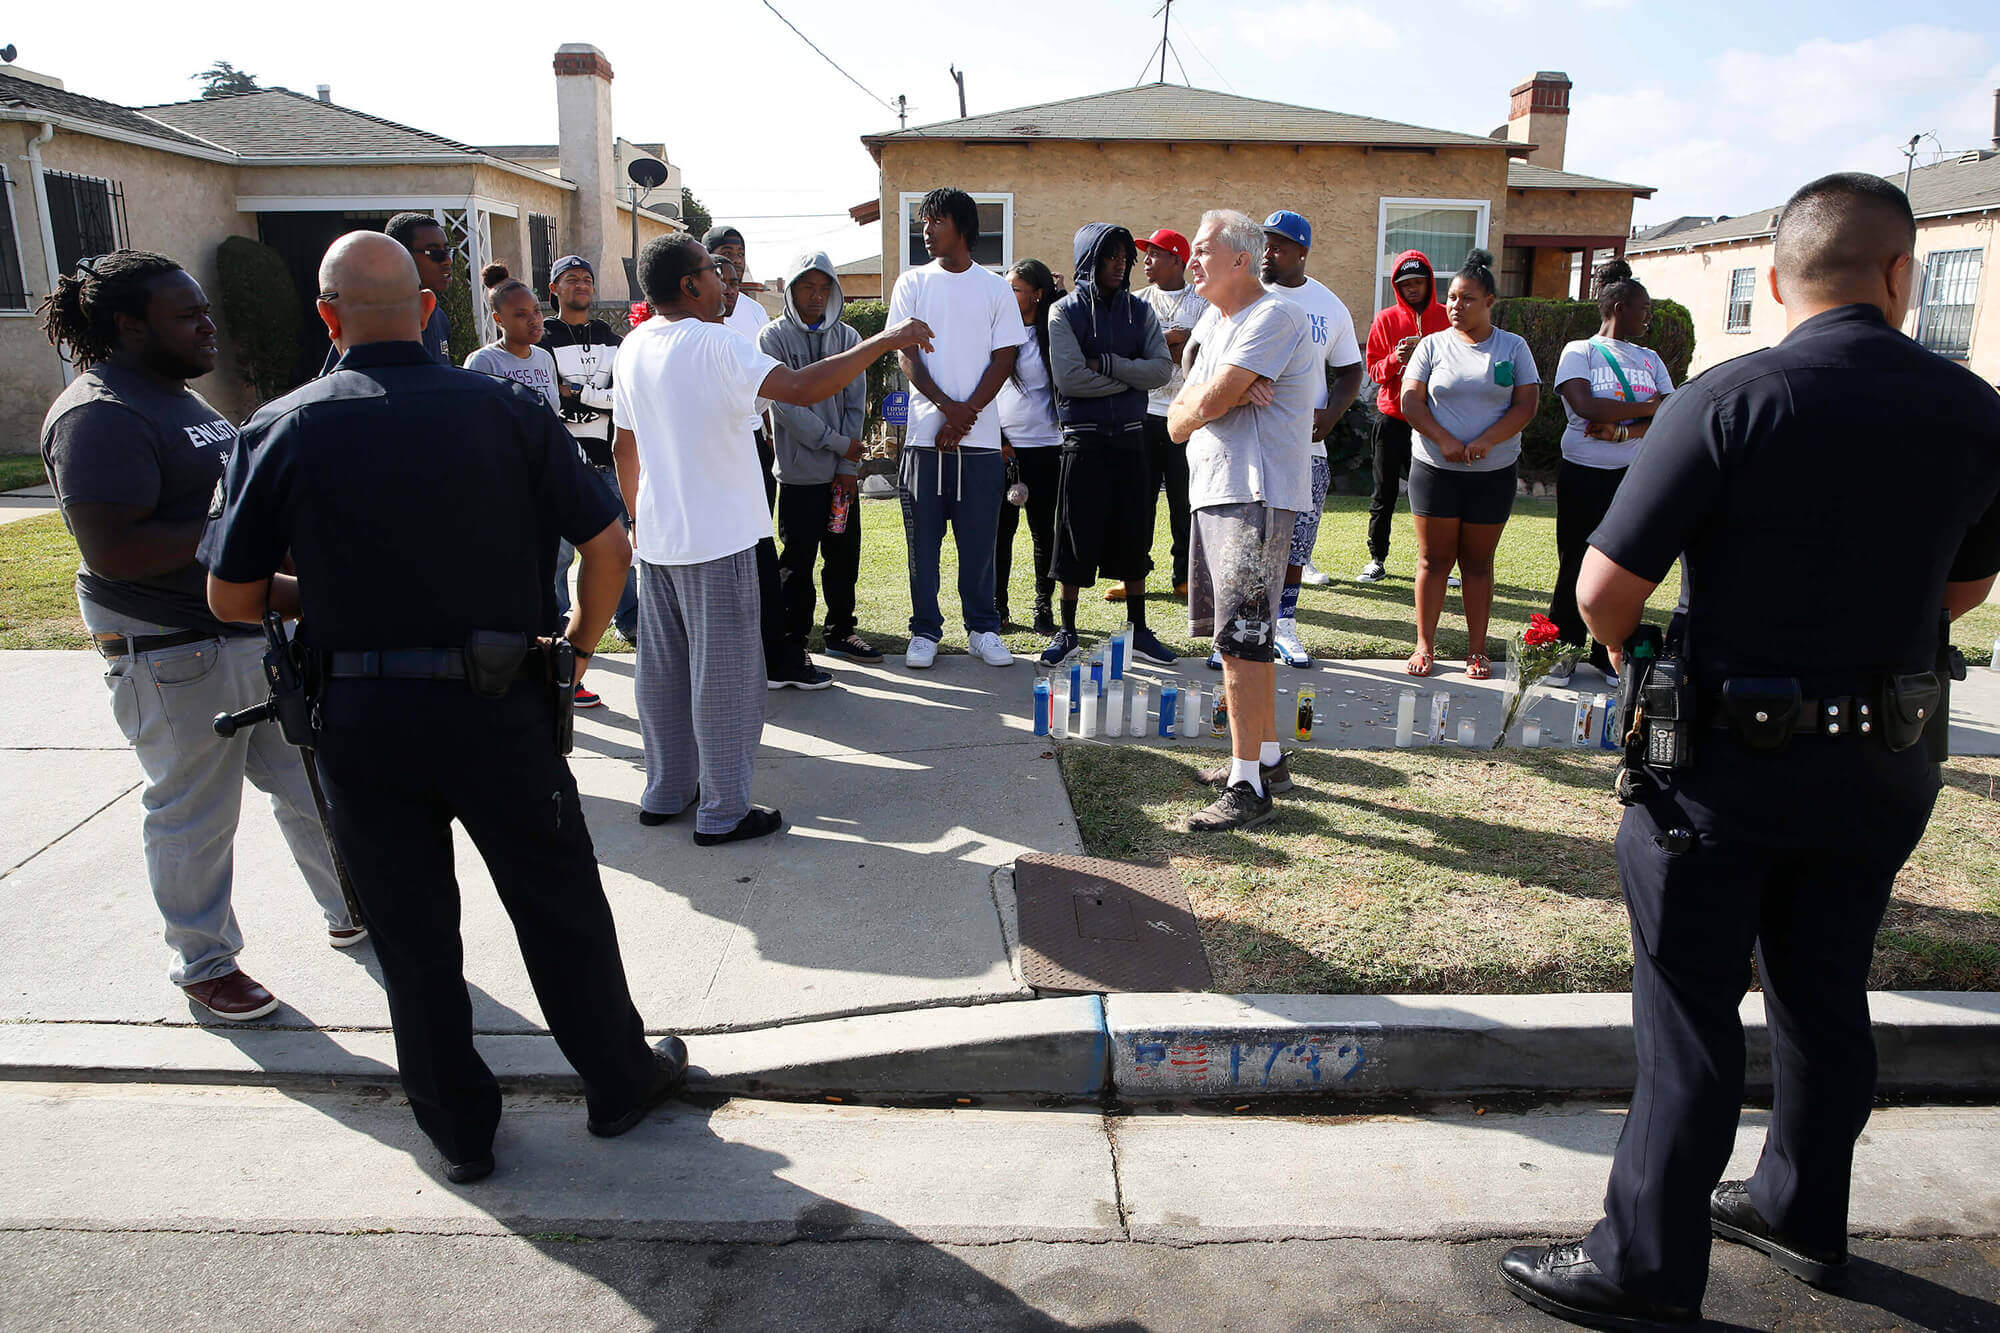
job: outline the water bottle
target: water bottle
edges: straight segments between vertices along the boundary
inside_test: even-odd
[[[850,512],[850,500],[847,490],[837,483],[834,485],[827,531],[832,534],[841,534],[846,531]]]
[[[1316,692],[1311,686],[1301,687],[1298,693],[1294,735],[1301,742],[1309,742],[1313,739],[1314,717]]]
[[[1050,682],[1046,676],[1038,676],[1035,681],[1033,692],[1033,735],[1044,736],[1050,734],[1052,693]]]
[[[1171,739],[1177,732],[1177,709],[1179,701],[1179,689],[1170,677],[1161,687],[1157,733],[1159,737]]]

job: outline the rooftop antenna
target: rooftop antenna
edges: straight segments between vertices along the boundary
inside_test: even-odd
[[[1181,71],[1184,80],[1189,82],[1184,63],[1172,46],[1170,32],[1172,0],[1164,0],[1160,8],[1155,11],[1154,16],[1162,19],[1162,35],[1155,47],[1150,51],[1134,86],[1142,82],[1146,73],[1152,67],[1154,54],[1157,53],[1159,64],[1156,82],[1163,85],[1166,81],[1167,62],[1170,54]]]
[[[967,113],[964,78],[963,72],[957,70],[955,64],[948,67],[950,72],[956,83],[960,110],[960,119],[967,118]]]
[[[1169,26],[1171,19],[1171,5],[1174,0],[1164,0],[1160,11],[1163,21],[1160,55],[1160,68],[1157,82],[1164,84],[1167,56],[1170,43]]]
[[[1911,185],[1917,146],[1921,140],[1923,136],[1920,134],[1912,136],[1907,146],[1902,150],[1906,157],[1906,170],[1903,185],[1903,190],[1907,197]]]

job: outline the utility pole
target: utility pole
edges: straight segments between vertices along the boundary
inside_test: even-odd
[[[899,94],[896,100],[897,112],[899,119],[899,129],[906,128],[907,108],[907,101],[906,96]]]
[[[961,119],[967,118],[967,112],[964,79],[964,74],[956,69],[955,65],[950,65],[949,70],[955,81],[957,88]]]
[[[1917,146],[1921,139],[1922,135],[1913,135],[1908,144],[1904,149],[1906,157],[1906,170],[1903,185],[1904,192],[1907,197],[1911,185]]]

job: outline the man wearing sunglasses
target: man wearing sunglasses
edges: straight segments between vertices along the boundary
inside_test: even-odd
[[[436,295],[437,303],[423,327],[421,342],[433,361],[448,366],[455,365],[449,348],[450,324],[444,308],[445,293],[451,279],[454,253],[443,225],[431,213],[410,211],[391,216],[383,231],[407,249],[415,261],[422,287]],[[330,346],[321,374],[331,373],[340,359],[339,349]]]

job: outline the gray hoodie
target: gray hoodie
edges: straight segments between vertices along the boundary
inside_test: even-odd
[[[775,402],[771,404],[776,477],[782,484],[828,484],[838,475],[857,475],[859,465],[844,458],[848,440],[860,438],[864,427],[867,375],[861,374],[833,396],[809,407]],[[856,330],[838,319],[844,298],[834,265],[824,251],[801,255],[785,273],[784,317],[767,323],[757,337],[761,351],[796,370],[856,346],[862,340]],[[792,288],[801,276],[815,270],[826,273],[833,286],[821,324],[816,328],[806,325],[797,311]]]

